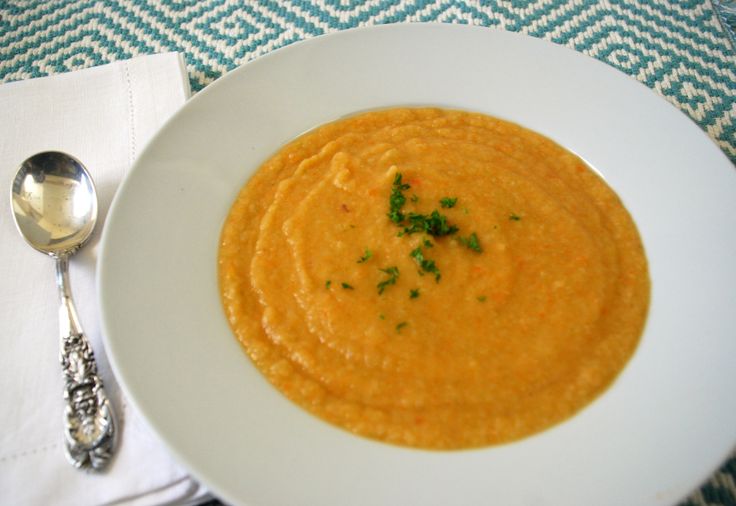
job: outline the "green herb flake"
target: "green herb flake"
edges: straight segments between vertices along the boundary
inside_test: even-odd
[[[332,281],[330,280],[326,280],[325,284],[325,288],[328,289],[331,287]]]
[[[419,297],[420,293],[419,294],[419,289],[411,289],[409,292],[409,298],[411,299],[415,299]]]
[[[426,238],[423,242],[423,246],[426,248],[432,248],[433,246],[433,244],[427,239]]]
[[[470,249],[479,253],[483,252],[482,251],[478,238],[474,231],[468,238],[460,237],[458,238],[459,242]]]
[[[379,319],[384,320],[385,320],[386,316],[385,318],[385,315],[382,313],[379,314]]]
[[[392,222],[399,224],[404,220],[405,216],[401,210],[406,202],[406,198],[403,194],[403,191],[409,189],[410,185],[402,182],[402,174],[397,172],[393,181],[391,194],[389,199],[390,209],[388,216]]]
[[[445,197],[440,200],[441,207],[444,208],[452,208],[456,205],[458,198],[456,197],[452,198],[448,197]]]
[[[401,322],[396,325],[396,332],[399,333],[400,333],[402,329],[408,325],[408,323],[406,322]]]
[[[378,292],[380,294],[382,294],[386,288],[391,285],[395,285],[399,275],[399,270],[397,266],[393,266],[383,269],[378,269],[382,272],[388,275],[388,277],[377,284]]]
[[[413,203],[415,203],[419,201],[419,199],[418,195],[414,194],[411,195],[410,201]]]
[[[345,282],[342,282],[341,285],[343,289],[347,289],[352,290],[355,288],[353,286]]]
[[[448,224],[446,216],[434,210],[428,215],[412,212],[406,214],[402,211],[407,199],[403,192],[412,187],[407,183],[403,183],[402,173],[396,172],[394,179],[389,200],[389,219],[397,225],[404,226],[403,231],[399,232],[398,236],[420,232],[424,232],[431,236],[438,237],[449,235],[459,231],[457,226]],[[456,204],[457,198],[444,197],[441,201],[442,207],[451,207]],[[413,203],[420,199],[414,194],[411,198]]]
[[[512,221],[519,221],[522,219],[521,216],[518,215],[514,213],[513,213],[509,216],[509,220]]]
[[[410,225],[404,228],[405,234],[410,234],[418,232],[424,232],[433,237],[439,237],[453,234],[458,231],[458,226],[447,224],[447,217],[435,210],[430,215],[426,215],[415,213],[409,213],[406,217]]]
[[[421,268],[420,274],[426,273],[430,273],[434,274],[437,282],[439,282],[441,275],[434,261],[425,258],[420,246],[410,252],[410,257],[412,257]]]
[[[484,302],[488,299],[487,298],[485,295],[481,295],[477,297],[477,300],[480,302]]]
[[[369,259],[371,258],[373,254],[371,250],[367,249],[365,249],[364,255],[360,257],[357,261],[357,263],[364,263]]]

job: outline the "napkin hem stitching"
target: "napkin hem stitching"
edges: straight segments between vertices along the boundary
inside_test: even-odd
[[[50,450],[59,446],[59,443],[52,443],[47,445],[32,449],[0,457],[0,463],[8,462],[20,459],[18,458],[34,455],[40,453],[44,453]]]
[[[129,158],[129,166],[132,166],[136,156],[135,133],[135,116],[132,81],[127,60],[123,66],[125,80],[126,80],[129,110],[129,139],[130,143]]]

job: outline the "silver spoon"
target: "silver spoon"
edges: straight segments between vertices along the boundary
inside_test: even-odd
[[[89,239],[97,220],[97,197],[92,179],[82,164],[74,158],[61,152],[44,152],[33,156],[22,163],[12,183],[11,202],[15,223],[20,233],[33,248],[54,258],[56,263],[56,280],[60,297],[60,318],[61,344],[60,357],[65,385],[64,394],[65,403],[64,426],[66,454],[69,460],[75,467],[90,470],[101,470],[110,462],[113,453],[116,431],[112,408],[99,378],[92,350],[81,328],[70,291],[67,260]]]

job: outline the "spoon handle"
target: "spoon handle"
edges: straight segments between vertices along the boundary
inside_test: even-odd
[[[59,313],[61,337],[60,356],[64,379],[65,421],[65,442],[67,459],[77,468],[88,470],[100,470],[106,467],[112,457],[116,431],[112,407],[97,373],[97,367],[92,350],[81,328],[69,287],[68,264],[68,256],[58,256],[56,260],[56,279],[61,301]]]

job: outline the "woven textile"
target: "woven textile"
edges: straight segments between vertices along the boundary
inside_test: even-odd
[[[48,1],[0,2],[0,80],[7,81],[47,75],[142,54],[175,50],[185,52],[193,90],[199,90],[235,66],[282,46],[308,37],[357,26],[400,22],[427,21],[473,24],[520,32],[568,46],[609,63],[651,87],[695,120],[719,145],[732,160],[736,162],[736,55],[709,0],[643,2],[638,0],[590,0],[484,1],[480,2],[371,0],[366,2],[350,0],[288,1],[183,0],[127,1],[78,0],[74,1]]]
[[[563,45],[600,59],[646,84],[697,122],[731,159],[736,163],[736,55],[724,28],[733,17],[717,17],[709,0],[512,0],[472,1],[376,0],[258,1],[212,0],[130,0],[117,2],[97,0],[31,1],[0,1],[0,82],[31,78],[78,69],[154,52],[177,51],[185,52],[192,89],[198,91],[229,70],[260,55],[302,39],[357,26],[404,22],[438,22],[471,24],[524,33]],[[689,506],[736,506],[736,455],[731,458],[711,479],[685,503]]]

